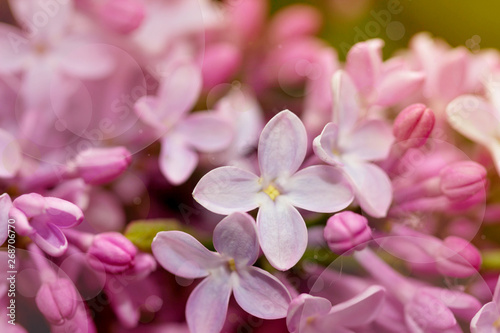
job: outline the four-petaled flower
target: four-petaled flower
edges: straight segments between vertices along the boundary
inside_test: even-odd
[[[176,275],[186,278],[205,278],[194,290],[188,300],[186,308],[186,318],[191,332],[218,333],[223,327],[227,312],[229,299],[232,293],[242,309],[254,316],[266,319],[276,319],[285,317],[291,298],[287,289],[277,278],[262,269],[253,266],[259,255],[259,244],[254,219],[245,213],[233,213],[222,220],[216,227],[213,234],[213,245],[218,252],[212,252],[207,249],[192,236],[180,231],[167,231],[158,233],[152,244],[152,251],[159,263],[167,270]]]
[[[353,199],[352,190],[340,172],[333,167],[322,165],[311,166],[298,171],[306,155],[307,145],[307,137],[305,127],[297,116],[286,109],[273,117],[262,131],[258,146],[258,157],[261,177],[240,168],[228,166],[215,169],[205,175],[194,189],[193,196],[204,207],[218,214],[226,214],[249,211],[258,207],[257,224],[262,250],[272,265],[279,270],[287,270],[296,264],[304,253],[307,246],[307,229],[303,218],[295,207],[317,212],[329,213],[338,211],[348,206]]]

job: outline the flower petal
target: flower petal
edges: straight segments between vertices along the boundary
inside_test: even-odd
[[[45,197],[45,213],[49,218],[48,222],[53,224],[61,228],[68,228],[73,227],[78,225],[82,222],[84,217],[83,213],[79,207],[72,203],[68,201],[62,199],[51,197]]]
[[[412,299],[412,300],[405,305],[405,318],[407,325],[411,332],[442,332],[450,330],[452,333],[457,327],[457,322],[451,311],[441,300],[426,292],[422,292],[418,291]]]
[[[307,229],[304,220],[300,214],[284,196],[279,196],[273,201],[269,198],[260,208],[257,217],[257,223],[261,247],[266,257],[272,266],[280,270],[287,270],[295,265],[300,259],[304,253],[307,246]]]
[[[423,73],[409,70],[397,70],[383,77],[377,86],[377,96],[375,104],[381,106],[391,106],[403,100],[409,96],[422,86],[425,76]]]
[[[230,144],[233,137],[233,131],[231,125],[220,117],[211,112],[197,112],[189,116],[176,127],[176,132],[183,136],[184,141],[202,152],[215,152],[224,149]]]
[[[354,158],[365,161],[375,161],[385,159],[388,155],[394,139],[392,132],[392,128],[385,122],[381,120],[368,120],[355,127],[351,132],[339,138],[339,145],[343,158]]]
[[[31,43],[20,29],[4,23],[0,23],[0,72],[5,73],[10,73],[22,70],[27,63],[29,53],[31,52]]]
[[[223,261],[217,253],[209,251],[197,240],[189,234],[179,231],[164,231],[157,234],[152,243],[152,251],[154,256],[161,266],[173,274],[187,278],[199,278],[209,275],[208,269],[216,268],[223,264]]]
[[[491,105],[481,98],[476,96],[469,95],[465,95],[457,98],[448,104],[446,111],[448,122],[453,128],[468,138],[476,142],[487,145],[492,138],[500,134],[499,125],[500,120],[497,116]]]
[[[233,292],[236,300],[240,307],[248,313],[259,318],[268,319],[276,319],[286,317],[289,304],[291,300],[290,294],[284,285],[275,277],[262,269],[254,267],[250,267],[240,271],[234,276],[233,285]]]
[[[497,305],[493,302],[489,302],[484,305],[471,320],[470,327],[472,333],[498,333],[494,325],[500,315]]]
[[[349,132],[354,126],[358,120],[361,107],[359,94],[357,89],[353,82],[347,73],[342,70],[338,70],[334,75],[332,80],[333,98],[333,122],[338,126],[341,133]]]
[[[198,155],[191,148],[187,147],[181,138],[173,135],[167,135],[162,140],[162,145],[159,159],[160,169],[162,173],[171,184],[178,185],[184,183],[192,174],[198,163]]]
[[[470,321],[473,317],[481,308],[481,303],[473,296],[461,291],[457,290],[453,290],[435,287],[427,287],[422,289],[427,292],[434,293],[455,315],[463,319],[463,320]]]
[[[231,284],[227,273],[220,272],[220,275],[212,275],[204,279],[192,292],[187,302],[186,309],[186,319],[191,333],[219,333],[223,327],[226,318],[229,300],[231,293]]]
[[[346,70],[360,91],[367,94],[377,83],[382,67],[382,48],[384,44],[383,40],[377,38],[355,44],[349,51],[346,58]]]
[[[203,206],[209,210],[218,214],[229,214],[235,212],[244,212],[252,210],[259,206],[259,198],[258,193],[261,189],[261,185],[259,182],[259,177],[252,173],[235,167],[226,166],[212,170],[200,179],[193,192],[193,197]]]
[[[323,325],[332,327],[339,326],[354,327],[366,325],[375,319],[385,299],[385,289],[379,286],[371,286],[360,294],[342,303],[333,306],[329,314],[325,317]]]
[[[315,212],[328,213],[336,212],[345,208],[353,201],[353,191],[340,171],[334,167],[321,165],[316,165],[301,170],[292,176],[286,184],[285,189],[286,196],[294,206]]]
[[[284,110],[279,113],[270,120],[264,128],[261,134],[258,147],[258,159],[262,176],[269,180],[282,176],[286,177],[293,174],[300,166],[304,160],[307,148],[307,136],[305,128],[300,119],[289,110]]]
[[[329,164],[341,166],[342,162],[339,153],[340,155],[338,144],[338,126],[333,123],[328,123],[324,128],[322,132],[319,136],[314,139],[313,144],[313,149],[316,155],[323,161]]]
[[[21,167],[22,153],[21,148],[18,143],[16,139],[8,132],[0,128],[0,178],[10,178],[14,176]]]
[[[379,218],[386,216],[393,197],[392,192],[392,185],[390,180],[386,173],[381,168],[374,164],[370,163],[365,163],[349,162],[344,165],[343,169],[350,180],[354,190],[357,201],[363,210],[368,214],[374,217]]]
[[[213,234],[213,241],[215,249],[221,254],[226,255],[234,259],[237,266],[243,265],[244,266],[253,264],[257,260],[260,250],[255,223],[254,219],[249,214],[236,212],[223,219],[215,228]]]
[[[104,78],[110,74],[115,68],[115,62],[111,54],[110,46],[102,44],[92,43],[79,39],[69,39],[57,50],[58,54],[57,61],[62,70],[63,70],[70,75],[82,79],[88,79],[92,80]]]
[[[58,227],[50,223],[39,223],[35,217],[31,223],[32,227],[36,232],[29,236],[38,247],[46,253],[51,256],[58,257],[64,254],[68,246],[68,243],[66,237]]]
[[[308,324],[308,319],[311,317],[317,317],[326,315],[331,310],[332,306],[331,302],[325,298],[312,296],[308,294],[302,294],[292,300],[289,307],[286,321],[288,330],[291,332],[302,332],[302,328]]]

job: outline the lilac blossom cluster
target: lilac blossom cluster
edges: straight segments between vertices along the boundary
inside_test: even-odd
[[[468,51],[422,33],[412,38],[409,47],[383,60],[383,40],[373,39],[356,43],[340,62],[336,50],[318,37],[322,15],[313,7],[302,5],[287,6],[269,18],[267,0],[10,0],[15,26],[0,22],[0,187],[0,243],[4,243],[0,257],[0,332],[27,332],[45,328],[53,332],[178,332],[208,333],[229,332],[414,332],[500,332],[500,247],[498,223],[500,218],[500,55],[495,50]],[[7,242],[9,228],[16,231],[17,323],[8,323],[4,312],[10,301],[7,295]]]

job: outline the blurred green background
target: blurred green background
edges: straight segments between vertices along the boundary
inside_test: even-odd
[[[437,37],[441,37],[453,46],[463,45],[474,51],[486,48],[500,48],[499,16],[500,12],[500,0],[481,0],[477,1],[463,0],[336,0],[271,0],[272,12],[287,5],[295,3],[308,3],[321,9],[325,21],[322,36],[339,51],[340,58],[344,59],[347,45],[351,45],[360,38],[372,38],[377,37],[385,40],[384,55],[387,57],[399,48],[407,47],[410,37],[421,31],[427,31]]]

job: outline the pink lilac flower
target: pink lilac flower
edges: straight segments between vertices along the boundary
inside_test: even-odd
[[[30,237],[34,243],[38,245],[43,251],[52,256],[61,256],[66,250],[68,246],[67,240],[60,228],[69,228],[79,225],[83,220],[83,214],[80,208],[69,202],[58,198],[50,197],[44,197],[35,193],[20,196],[14,200],[8,216],[16,221],[16,232],[21,235]]]
[[[159,158],[160,168],[164,176],[173,184],[178,185],[184,183],[193,172],[198,163],[198,156],[197,151],[209,153],[220,151],[228,146],[234,134],[229,123],[213,112],[206,111],[187,114],[195,103],[199,95],[201,87],[201,78],[199,70],[192,64],[183,64],[173,67],[173,73],[161,83],[157,96],[144,96],[135,103],[135,109],[141,120],[163,135],[161,140],[162,146]]]
[[[391,128],[383,120],[369,119],[363,119],[361,115],[362,109],[358,102],[359,98],[354,85],[348,74],[341,70],[336,72],[333,78],[334,109],[333,122],[327,124],[320,135],[314,140],[313,147],[316,154],[320,159],[342,171],[353,187],[357,200],[364,211],[375,217],[385,217],[392,200],[392,194],[391,181],[385,172],[371,161],[382,160],[387,157],[394,139],[391,132]]]
[[[321,297],[317,297],[306,294],[301,294],[291,302],[288,312],[287,321],[287,326],[290,332],[295,333],[324,333],[331,332],[334,327],[335,332],[344,333],[353,332],[372,322],[377,316],[385,297],[385,289],[379,286],[371,286],[362,293],[347,301],[332,306],[329,300]]]
[[[168,231],[158,233],[153,242],[152,249],[154,256],[165,269],[176,275],[187,278],[204,278],[191,294],[186,305],[186,318],[191,332],[219,332],[224,325],[230,296],[232,292],[238,304],[247,312],[257,317],[267,319],[285,318],[290,299],[290,295],[284,285],[275,277],[266,271],[253,266],[259,255],[259,242],[254,220],[246,213],[233,213],[222,220],[214,230],[213,240],[215,249],[219,252],[211,252],[190,235],[180,231]]]
[[[330,166],[313,166],[297,171],[304,160],[307,148],[307,136],[304,126],[298,117],[286,109],[279,113],[270,120],[261,133],[258,148],[258,158],[261,176],[239,168],[228,166],[215,169],[205,175],[199,182],[193,192],[193,197],[206,208],[218,214],[226,214],[249,211],[258,207],[257,224],[261,246],[266,257],[275,268],[282,270],[287,270],[298,262],[307,247],[307,229],[302,217],[295,207],[317,212],[333,212],[341,210],[352,202],[352,192],[339,171]]]

